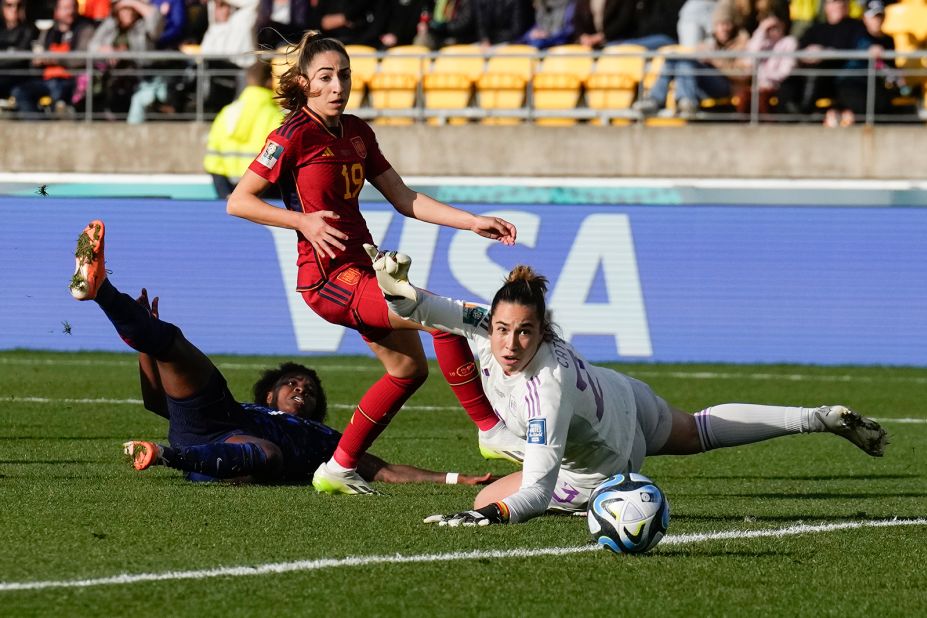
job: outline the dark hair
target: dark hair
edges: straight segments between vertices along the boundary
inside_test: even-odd
[[[340,53],[349,60],[349,56],[343,44],[336,39],[323,37],[319,31],[309,30],[303,36],[299,43],[286,47],[286,57],[289,68],[281,75],[277,91],[277,98],[283,108],[293,112],[307,104],[306,85],[305,81],[308,77],[309,66],[313,58],[320,53],[332,51]],[[290,57],[292,53],[297,57],[291,64]]]
[[[546,294],[548,287],[548,280],[534,271],[529,265],[518,265],[510,271],[503,285],[496,293],[491,304],[491,315],[495,312],[497,305],[501,302],[506,302],[534,308],[541,322],[541,329],[544,341],[551,341],[556,335],[553,324],[546,307]]]
[[[314,370],[303,365],[291,362],[284,362],[278,368],[265,370],[253,387],[253,400],[255,404],[267,406],[267,395],[273,390],[276,383],[285,375],[304,375],[312,381],[315,387],[316,406],[310,415],[309,420],[323,422],[327,414],[327,399],[320,379]]]

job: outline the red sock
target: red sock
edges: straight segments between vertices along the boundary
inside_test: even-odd
[[[396,378],[386,373],[381,379],[371,386],[361,399],[339,442],[333,457],[338,464],[347,468],[355,468],[360,457],[384,430],[392,418],[413,393],[421,386],[426,378]]]
[[[439,331],[433,333],[433,343],[438,363],[444,376],[461,405],[480,430],[488,430],[497,424],[499,420],[483,391],[478,369],[466,339],[460,336]]]

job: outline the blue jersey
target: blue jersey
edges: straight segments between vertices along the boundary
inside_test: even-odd
[[[323,463],[331,458],[342,434],[321,423],[302,418],[255,404],[243,403],[241,405],[250,427],[241,427],[246,434],[265,439],[277,445],[282,450],[284,462],[283,480],[292,481],[304,481],[311,478],[316,469]]]

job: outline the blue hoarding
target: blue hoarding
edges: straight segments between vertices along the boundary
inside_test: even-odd
[[[927,209],[874,207],[623,205],[467,205],[468,210],[507,217],[519,226],[519,245],[507,248],[463,231],[444,229],[403,218],[386,204],[370,203],[363,206],[373,235],[384,247],[401,249],[413,256],[412,282],[449,296],[486,302],[515,263],[529,263],[551,281],[550,304],[562,332],[593,359],[649,361],[790,362],[828,364],[927,364]],[[121,350],[125,348],[99,310],[71,299],[66,288],[72,271],[74,240],[88,220],[101,217],[107,224],[107,267],[116,286],[133,295],[143,286],[161,297],[162,316],[180,325],[188,337],[207,352],[284,354],[367,353],[358,334],[319,321],[295,292],[295,232],[260,227],[225,215],[223,203],[206,201],[0,198],[3,224],[0,228],[0,349]]]

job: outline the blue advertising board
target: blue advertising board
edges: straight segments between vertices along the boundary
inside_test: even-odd
[[[561,331],[591,359],[628,361],[926,365],[927,353],[927,208],[697,205],[466,205],[470,211],[503,216],[519,226],[519,243],[514,247],[502,246],[465,231],[445,229],[404,218],[385,203],[363,204],[373,237],[383,246],[413,255],[412,282],[442,294],[487,303],[512,265],[528,263],[550,280],[549,303]],[[359,335],[316,318],[295,291],[295,232],[258,226],[226,215],[223,202],[143,199],[131,200],[0,197],[0,349],[125,350],[100,310],[72,299],[68,292],[76,237],[89,219],[102,218],[107,224],[106,265],[116,286],[133,295],[143,286],[161,298],[161,316],[180,325],[189,339],[208,353],[305,355],[369,353]]]

